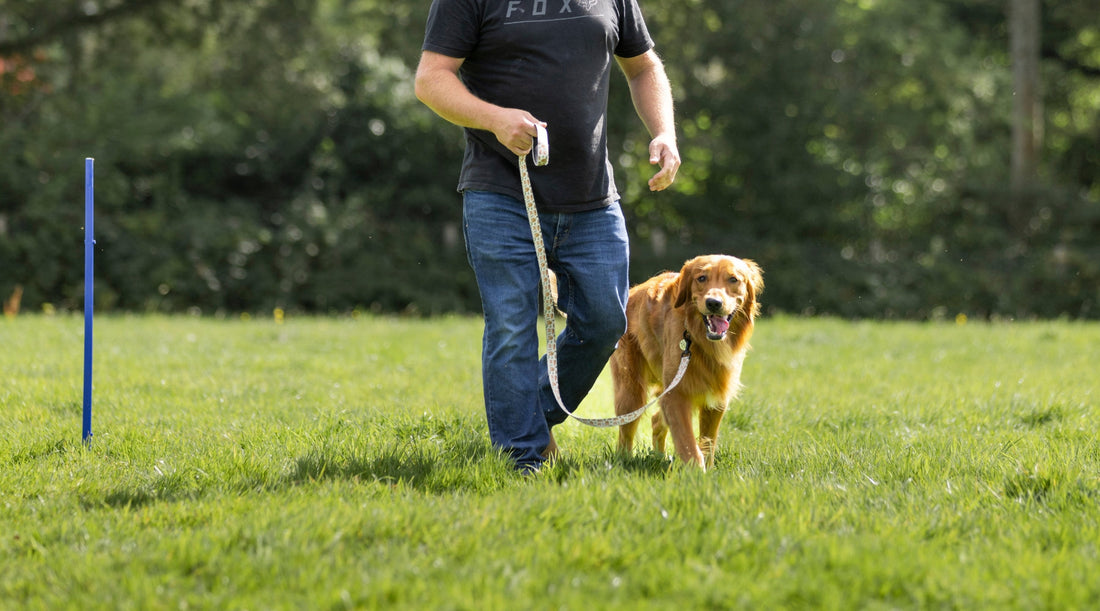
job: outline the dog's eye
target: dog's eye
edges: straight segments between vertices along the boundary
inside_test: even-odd
[[[704,274],[697,277],[697,281],[701,283],[705,283],[707,280],[707,276]]]
[[[735,276],[731,276],[728,281],[732,284],[736,284],[740,282],[739,278]]]

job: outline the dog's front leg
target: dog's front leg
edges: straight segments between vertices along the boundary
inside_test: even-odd
[[[701,409],[699,417],[699,445],[704,455],[708,467],[713,466],[713,462],[717,444],[719,427],[726,411],[726,407],[713,407],[709,406]]]
[[[690,465],[696,465],[705,470],[704,457],[696,441],[693,429],[692,416],[692,405],[689,398],[674,391],[661,400],[661,414],[671,436],[676,453],[683,462]]]

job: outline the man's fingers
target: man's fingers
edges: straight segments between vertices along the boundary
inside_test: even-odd
[[[512,152],[522,156],[530,153],[533,149],[538,132],[536,125],[541,125],[545,128],[546,124],[533,118],[525,118],[522,124],[518,130],[512,142],[513,146],[509,147]]]
[[[679,157],[675,149],[662,142],[655,140],[651,145],[650,164],[660,164],[660,169],[648,182],[651,191],[662,191],[674,182],[676,173],[680,163]]]

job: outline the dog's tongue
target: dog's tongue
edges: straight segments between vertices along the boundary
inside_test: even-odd
[[[727,332],[730,325],[728,320],[722,316],[709,316],[708,318],[710,330],[717,335],[723,335]]]

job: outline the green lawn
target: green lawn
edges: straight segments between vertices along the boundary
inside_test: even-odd
[[[650,453],[646,423],[637,455],[627,460],[613,452],[615,432],[569,423],[556,430],[564,459],[535,478],[517,477],[488,446],[480,395],[479,319],[305,318],[236,320],[107,316],[97,317],[93,441],[80,443],[83,325],[78,316],[0,318],[0,608],[30,609],[620,609],[827,608],[1083,609],[1100,607],[1100,375],[1100,324],[1059,321],[991,324],[846,322],[832,319],[762,318],[744,371],[745,392],[726,417],[714,470],[700,475]],[[580,412],[585,416],[611,414],[610,379],[604,376]]]

